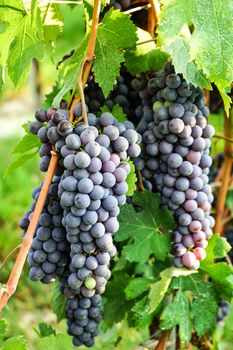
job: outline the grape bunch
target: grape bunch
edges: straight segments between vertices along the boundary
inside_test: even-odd
[[[130,167],[127,162],[128,157],[137,157],[140,153],[138,142],[140,138],[135,130],[131,129],[132,125],[128,122],[120,123],[109,113],[103,113],[98,120],[95,116],[88,113],[89,126],[83,122],[77,124],[73,130],[65,137],[65,144],[61,149],[61,153],[64,158],[63,163],[66,170],[60,181],[58,193],[61,205],[64,211],[63,218],[63,224],[66,229],[66,238],[70,245],[70,254],[71,262],[69,266],[69,274],[65,286],[75,298],[77,306],[67,310],[68,326],[68,332],[74,336],[73,341],[75,345],[84,344],[90,346],[97,331],[88,331],[90,322],[97,324],[101,319],[100,306],[93,306],[92,297],[100,295],[104,292],[107,281],[111,275],[109,268],[110,259],[116,254],[116,249],[113,243],[112,235],[117,232],[119,225],[117,218],[120,211],[118,207],[126,202],[126,194],[128,190],[126,179],[130,171]],[[76,116],[81,115],[81,104],[77,104],[74,110]],[[78,331],[73,324],[75,318],[79,325]],[[79,334],[81,328],[83,333]]]
[[[144,81],[136,81],[141,89],[139,93],[143,100],[143,117],[138,126],[138,130],[142,135],[144,146],[140,157],[135,160],[136,168],[141,171],[144,185],[148,190],[156,190],[162,194],[162,203],[166,204],[177,220],[178,226],[173,235],[173,253],[175,257],[174,261],[177,266],[184,266],[197,269],[200,261],[206,257],[205,249],[207,245],[207,241],[212,235],[212,229],[214,225],[214,220],[210,213],[211,204],[213,200],[208,175],[212,160],[209,155],[210,139],[214,133],[214,128],[207,123],[208,110],[205,106],[205,99],[203,90],[196,88],[185,81],[181,74],[175,74],[173,66],[169,63],[161,70],[148,80],[146,87]]]
[[[58,109],[40,110],[35,113],[36,121],[30,125],[30,130],[39,137],[42,144],[40,152],[42,156],[40,167],[42,171],[47,171],[52,149],[60,154],[59,168],[59,177],[56,182],[56,194],[55,203],[50,204],[51,200],[49,195],[42,214],[29,256],[30,272],[30,278],[50,282],[58,275],[61,286],[61,291],[67,298],[66,314],[68,326],[68,333],[73,336],[73,344],[78,345],[84,344],[88,346],[93,345],[93,339],[98,332],[98,324],[101,319],[101,295],[111,274],[109,267],[110,259],[117,253],[112,237],[119,227],[118,216],[120,211],[119,207],[126,202],[126,194],[128,190],[126,179],[131,169],[127,162],[128,158],[134,158],[139,156],[141,149],[139,145],[141,138],[130,121],[118,122],[109,112],[103,113],[98,119],[94,113],[88,113],[88,106],[86,106],[89,125],[83,122],[72,124],[69,120],[70,115],[65,109],[65,105]],[[57,236],[53,238],[53,232],[58,229],[53,227],[53,214],[59,217],[59,232],[68,248],[64,270],[59,274],[51,267],[47,250],[55,248],[54,255],[58,249]],[[74,108],[74,115],[77,120],[82,115],[82,106],[79,102]],[[33,190],[34,199],[38,198],[40,188]],[[42,261],[43,254],[45,250],[47,260]],[[50,235],[45,236],[48,230]],[[44,276],[45,271],[49,275]],[[49,208],[51,204],[53,211]]]
[[[119,104],[127,116],[126,118],[130,120],[136,125],[142,116],[142,108],[140,99],[137,92],[131,85],[133,78],[131,74],[122,66],[120,71],[120,75],[117,79],[116,83],[108,97],[105,100],[102,90],[94,80],[92,76],[89,77],[88,83],[84,90],[85,94],[86,101],[90,109],[94,113],[98,113],[101,106],[106,105],[111,110],[113,109],[114,105]]]
[[[66,268],[68,261],[69,244],[66,240],[66,232],[62,224],[63,211],[58,198],[58,185],[61,178],[55,178],[50,187],[47,199],[43,210],[40,216],[37,227],[28,256],[28,262],[30,270],[29,275],[30,279],[34,281],[39,280],[43,283],[47,284],[54,281],[58,277],[64,276],[66,272]],[[34,201],[29,211],[25,215],[21,221],[20,226],[24,231],[23,236],[28,228],[32,214],[42,186],[42,182],[41,185],[33,190],[32,194]]]

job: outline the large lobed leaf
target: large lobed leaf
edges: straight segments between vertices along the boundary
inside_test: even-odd
[[[1,46],[0,55],[0,66],[2,67],[7,64],[8,69],[8,73],[14,84],[17,88],[24,83],[30,70],[32,58],[42,59],[44,52],[43,35],[39,9],[36,0],[32,1],[30,10],[26,9],[22,1],[20,0],[11,0],[10,5],[8,0],[1,0],[0,5],[0,9],[1,15],[0,20],[3,26],[3,29],[0,33]]]
[[[113,86],[116,78],[119,74],[120,69],[120,65],[124,60],[124,49],[135,46],[137,38],[136,33],[136,27],[130,19],[130,16],[123,13],[118,10],[114,11],[110,9],[105,16],[97,31],[97,37],[95,54],[96,58],[94,64],[93,69],[96,81],[102,89],[105,96],[107,97]]]
[[[216,84],[224,100],[226,110],[229,110],[230,100],[226,93],[230,86],[233,79],[233,72],[232,68],[233,60],[233,51],[232,47],[233,35],[233,22],[230,15],[233,11],[233,5],[232,1],[224,0],[220,1],[214,0],[162,0],[162,5],[161,19],[158,31],[158,41],[162,46],[163,49],[171,54],[174,60],[176,71],[183,74],[187,80],[195,85],[211,88],[204,76],[211,82]]]
[[[171,248],[171,236],[170,232],[175,226],[172,215],[168,211],[166,208],[160,208],[160,198],[158,194],[148,192],[147,190],[142,192],[136,192],[133,200],[134,204],[142,208],[141,212],[135,212],[133,205],[125,204],[121,211],[119,218],[120,224],[120,228],[115,237],[116,241],[124,241],[131,238],[130,244],[125,244],[123,251],[127,259],[131,262],[146,262],[153,253],[158,260],[165,260]]]

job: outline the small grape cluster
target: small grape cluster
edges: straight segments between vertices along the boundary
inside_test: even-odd
[[[87,85],[84,91],[86,100],[87,103],[93,113],[98,113],[101,106],[105,105],[111,110],[113,109],[114,105],[119,104],[122,108],[128,119],[132,121],[136,125],[142,116],[142,107],[140,99],[137,92],[131,85],[133,78],[131,74],[122,66],[120,71],[120,75],[117,79],[116,83],[113,88],[106,100],[101,89],[95,81],[93,77],[90,77]]]
[[[35,120],[29,125],[29,129],[31,133],[37,135],[41,143],[41,147],[39,153],[41,160],[39,165],[41,172],[47,172],[51,158],[51,152],[56,142],[59,148],[59,144],[63,144],[63,139],[67,131],[67,127],[70,128],[70,123],[68,122],[69,114],[66,110],[67,105],[65,101],[61,101],[61,109],[51,108],[47,111],[43,109],[40,109],[35,112]],[[55,176],[60,176],[64,173],[64,168],[61,160],[58,165],[55,172]]]
[[[196,88],[185,81],[181,74],[175,74],[173,66],[169,63],[163,69],[148,80],[147,87],[144,81],[137,80],[134,84],[142,90],[138,93],[143,98],[144,109],[144,115],[138,127],[139,132],[141,132],[144,144],[141,155],[135,162],[136,168],[141,171],[144,185],[148,190],[158,190],[162,196],[162,203],[166,204],[175,217],[178,223],[177,229],[173,234],[173,253],[175,257],[174,261],[177,266],[184,266],[197,269],[200,261],[206,257],[205,249],[207,245],[207,241],[212,235],[211,229],[214,225],[214,220],[210,214],[211,203],[213,199],[209,182],[208,175],[212,160],[209,155],[210,139],[214,133],[214,128],[207,123],[208,110],[205,106],[205,99],[203,90]]]
[[[58,185],[61,178],[57,177],[50,186],[49,193],[43,210],[40,216],[37,227],[28,256],[28,262],[30,270],[29,275],[30,279],[34,281],[39,280],[43,283],[47,284],[54,281],[58,277],[64,276],[66,272],[66,268],[68,261],[69,244],[66,240],[66,232],[62,224],[63,211],[58,198]],[[29,225],[31,217],[43,183],[41,185],[33,190],[32,195],[34,201],[29,211],[24,216],[20,222],[20,227],[24,230],[23,237]]]

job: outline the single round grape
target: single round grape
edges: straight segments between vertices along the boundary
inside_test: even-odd
[[[169,113],[172,118],[180,118],[184,115],[185,111],[185,110],[182,104],[178,103],[175,103],[169,107]]]
[[[63,192],[60,199],[60,203],[63,208],[71,207],[74,203],[75,194],[74,193],[65,191],[66,192]]]
[[[77,150],[79,149],[81,145],[81,141],[79,136],[75,134],[71,134],[66,137],[65,142],[67,146],[68,147],[73,150]]]
[[[213,126],[208,124],[204,127],[203,132],[203,137],[206,138],[210,138],[215,134],[215,130]]]
[[[80,180],[79,179],[78,185],[78,189],[80,193],[84,194],[88,194],[92,191],[94,186],[92,181],[88,178],[84,178]]]
[[[73,267],[78,268],[80,268],[84,266],[85,264],[86,259],[85,255],[81,254],[77,254],[73,255],[71,262],[73,266]]]
[[[107,172],[103,174],[103,184],[102,182],[103,186],[104,186],[108,188],[110,188],[114,186],[116,182],[116,178],[115,177],[112,173]]]
[[[74,159],[75,165],[79,168],[86,168],[90,165],[91,161],[90,156],[85,152],[79,152],[75,155]]]
[[[68,170],[74,170],[76,168],[75,161],[75,156],[74,154],[70,154],[68,155],[64,158],[64,159],[63,163],[65,168]]]
[[[72,176],[69,176],[64,179],[63,178],[62,185],[65,191],[76,191],[78,182],[76,178]]]
[[[206,255],[206,253],[204,249],[199,247],[198,247],[194,249],[193,252],[198,260],[202,260],[205,259]]]
[[[106,233],[107,234],[103,234],[105,235],[101,237],[97,239],[96,238],[96,243],[98,247],[104,251],[109,252],[112,248],[113,244],[112,237],[111,235]]]
[[[118,139],[119,135],[119,131],[117,127],[113,125],[108,125],[110,126],[104,127],[103,133],[108,136],[111,141],[113,141],[117,139]]]
[[[97,213],[95,211],[91,211],[87,210],[82,219],[85,224],[88,224],[93,225],[97,222],[98,218]]]
[[[167,163],[169,167],[174,168],[175,168],[175,169],[180,167],[181,168],[184,162],[182,163],[183,160],[181,156],[177,153],[172,153],[168,156],[167,161]]]
[[[193,150],[198,151],[203,151],[205,149],[206,145],[205,139],[201,137],[199,137],[195,139],[194,140],[192,144],[192,146]]]
[[[169,123],[169,130],[173,133],[177,134],[181,133],[184,129],[184,123],[181,119],[177,118],[172,119]]]
[[[95,288],[96,284],[96,282],[94,278],[90,277],[89,277],[85,280],[85,284],[84,282],[86,288],[91,289]]]
[[[196,210],[197,208],[197,201],[193,200],[187,200],[184,205],[184,207],[188,212],[192,212]]]
[[[164,98],[168,101],[174,101],[177,97],[177,93],[175,89],[171,89],[168,87],[166,87],[163,91]]]
[[[43,109],[39,109],[37,110],[36,110],[35,114],[35,118],[38,119],[36,120],[42,123],[47,122],[48,118],[47,120],[47,114],[45,110]]]
[[[94,173],[90,174],[90,178],[92,181],[94,185],[98,185],[102,184],[103,179],[103,175],[99,172]]]
[[[62,136],[66,136],[72,133],[73,129],[73,127],[71,123],[67,120],[64,120],[60,121],[57,127],[57,129],[58,133]]]
[[[98,157],[99,157],[99,158],[103,163],[109,160],[110,158],[110,154],[109,150],[102,146],[101,147],[101,151]]]
[[[98,262],[96,258],[92,256],[89,256],[86,260],[86,267],[90,270],[95,270],[98,266]],[[93,288],[95,287],[91,287],[91,289]]]
[[[185,191],[189,188],[190,184],[189,180],[185,177],[180,177],[176,179],[175,185],[176,189],[180,191]]]
[[[191,223],[192,219],[191,215],[187,213],[184,213],[180,215],[178,220],[179,220],[180,225],[187,226]]]
[[[111,113],[107,112],[106,112],[102,114],[101,114],[100,118],[100,122],[102,126],[108,126],[113,124],[114,120],[114,118]]]
[[[183,245],[187,248],[191,248],[194,247],[194,242],[191,234],[188,234],[184,236],[182,240]]]
[[[90,199],[89,195],[81,193],[79,193],[75,196],[74,200],[74,204],[75,202],[76,207],[81,209],[86,208],[90,205]]]
[[[65,218],[65,225],[70,228],[76,228],[80,225],[81,219],[81,218],[76,216],[71,213],[68,213]]]
[[[193,172],[193,166],[190,162],[186,161],[183,161],[179,168],[179,170],[180,174],[184,176],[188,176],[192,174],[191,173]]]
[[[171,199],[174,204],[178,204],[179,205],[185,202],[185,194],[181,191],[174,191],[171,196]]]
[[[108,136],[103,134],[102,134],[98,136],[97,135],[96,142],[97,142],[102,146],[106,148],[108,148],[110,145],[110,140]]]
[[[169,88],[173,89],[177,89],[180,85],[181,84],[181,80],[179,76],[180,75],[174,74],[169,74],[166,78],[166,83]]]
[[[177,243],[173,245],[172,250],[173,254],[176,256],[180,257],[184,255],[187,251],[186,247],[181,243]]]
[[[189,148],[181,145],[179,143],[175,148],[175,152],[183,157],[186,157],[189,152]]]
[[[203,187],[204,184],[203,183],[202,179],[200,177],[196,177],[196,178],[190,180],[190,184],[191,188],[197,191],[200,191]]]
[[[38,135],[38,131],[41,129],[42,125],[39,121],[34,121],[30,123],[29,126],[29,130],[31,133],[36,135],[37,133]]]

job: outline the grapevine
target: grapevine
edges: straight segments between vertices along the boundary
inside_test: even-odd
[[[198,0],[187,3],[182,0],[165,1],[149,0],[121,0],[85,2],[55,1],[48,5],[38,1],[13,0],[11,6],[4,0],[1,5],[0,87],[4,87],[6,75],[18,89],[25,82],[30,72],[31,61],[38,70],[33,73],[38,86],[41,80],[52,79],[40,74],[49,61],[53,83],[52,91],[45,97],[43,105],[35,108],[34,119],[23,125],[25,134],[13,151],[13,160],[5,175],[6,180],[30,159],[39,156],[38,169],[33,169],[35,187],[31,193],[31,203],[19,220],[21,243],[10,248],[1,265],[0,310],[7,319],[18,298],[25,303],[22,287],[35,294],[34,306],[42,309],[44,305],[56,313],[57,322],[32,324],[39,337],[35,349],[88,347],[98,350],[135,350],[141,348],[163,350],[173,347],[177,349],[210,349],[226,343],[225,334],[231,329],[233,288],[232,281],[232,183],[232,65],[233,53],[231,45],[233,30],[229,15],[232,11],[232,3],[225,0],[216,5]],[[26,350],[33,345],[27,343],[25,336],[7,336],[7,321],[0,319],[0,338],[4,348],[20,346]],[[37,294],[42,294],[45,298],[37,304]],[[52,295],[51,302],[46,298],[48,289]],[[41,93],[44,89],[42,84],[38,89]],[[0,222],[6,220],[0,215]]]

